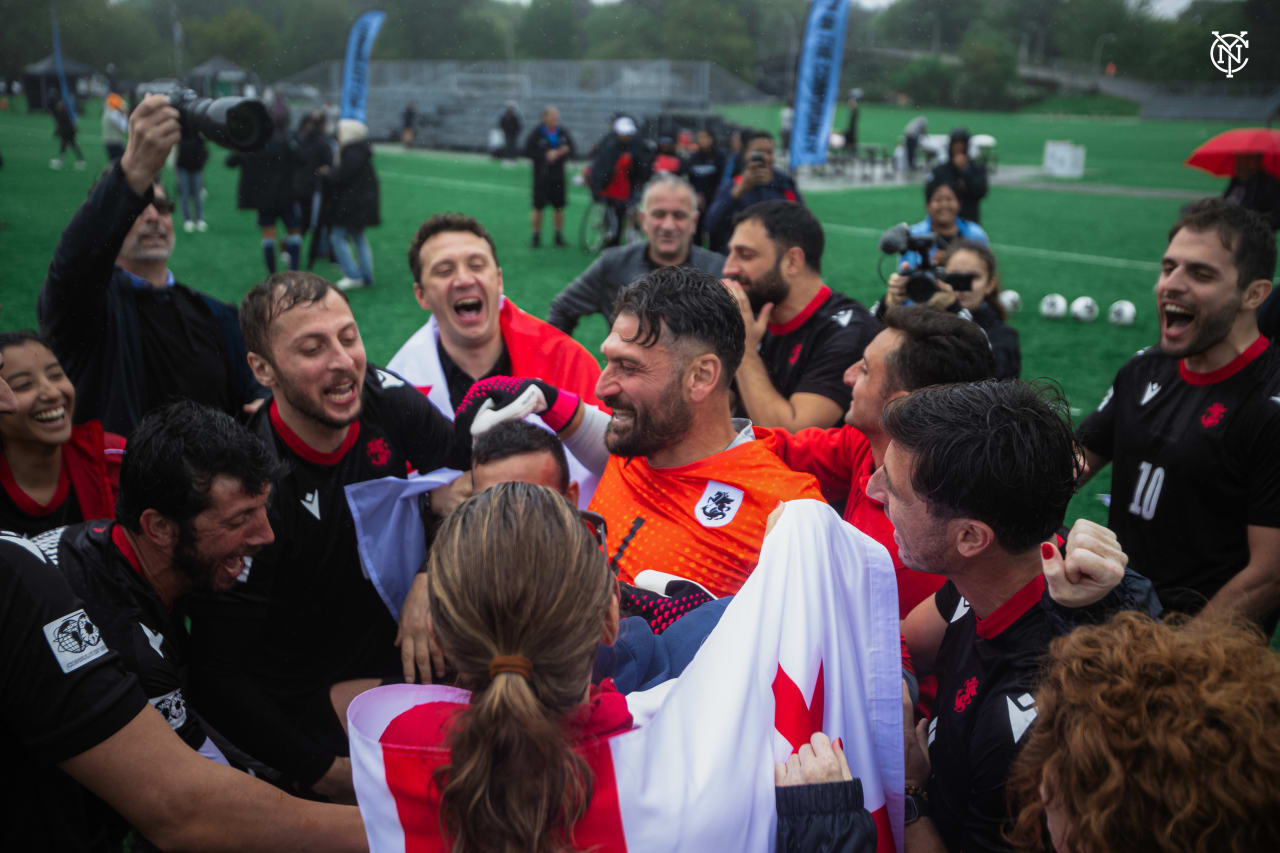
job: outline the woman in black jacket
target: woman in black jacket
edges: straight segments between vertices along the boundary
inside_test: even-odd
[[[330,224],[333,247],[344,276],[336,283],[340,290],[373,286],[372,252],[363,230],[380,224],[378,179],[372,165],[373,149],[367,138],[368,130],[363,123],[350,119],[341,119],[338,128],[339,151],[336,166],[320,168],[325,177],[327,214],[326,221]],[[350,235],[358,254],[358,265],[345,241]]]

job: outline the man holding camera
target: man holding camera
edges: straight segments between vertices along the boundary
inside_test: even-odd
[[[77,420],[100,419],[107,430],[127,435],[146,412],[183,397],[233,414],[265,393],[250,374],[235,308],[176,282],[167,264],[174,246],[173,203],[157,180],[168,154],[183,134],[179,114],[165,95],[148,95],[133,112],[126,152],[101,178],[62,235],[39,296],[37,311],[40,326],[78,390]]]
[[[742,137],[744,168],[743,172],[721,187],[709,208],[707,225],[712,251],[726,253],[736,215],[757,203],[765,201],[782,200],[803,204],[803,199],[797,186],[790,176],[774,167],[774,142],[770,132],[758,131],[743,131]]]

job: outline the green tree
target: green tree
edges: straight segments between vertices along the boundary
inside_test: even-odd
[[[891,83],[895,89],[906,94],[914,105],[930,105],[945,106],[951,104],[953,81],[955,70],[936,57],[925,57],[913,60],[900,68],[891,75]]]
[[[970,27],[959,52],[961,63],[952,94],[957,106],[985,109],[1006,109],[1012,106],[1011,89],[1018,84],[1017,58],[1009,41],[983,22],[979,22]]]
[[[534,59],[575,59],[579,56],[581,24],[575,0],[533,0],[521,17],[516,30],[516,48],[519,57]]]
[[[191,64],[198,64],[218,54],[269,79],[278,76],[280,64],[280,43],[278,35],[261,16],[247,9],[237,8],[205,21],[192,21],[185,27],[191,48]]]

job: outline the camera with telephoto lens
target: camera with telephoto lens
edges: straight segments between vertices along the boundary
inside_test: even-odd
[[[179,112],[182,132],[185,137],[199,135],[223,147],[243,152],[256,151],[264,146],[273,132],[273,123],[266,107],[260,100],[242,97],[207,98],[189,89],[175,87],[163,93]]]
[[[926,303],[937,291],[938,280],[945,281],[956,292],[972,290],[975,273],[947,273],[945,268],[932,262],[932,254],[937,245],[935,236],[931,233],[915,235],[904,222],[885,231],[879,242],[880,251],[886,255],[901,255],[908,252],[915,252],[921,259],[919,265],[907,273],[906,297],[914,303]]]

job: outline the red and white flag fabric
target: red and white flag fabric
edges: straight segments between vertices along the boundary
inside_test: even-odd
[[[603,801],[617,811],[614,838],[574,839],[618,851],[772,850],[776,827],[774,766],[819,731],[840,739],[877,827],[877,851],[902,850],[903,760],[902,678],[895,573],[885,548],[843,521],[826,503],[810,500],[789,501],[779,521],[764,541],[759,564],[681,677],[626,698],[635,727],[607,739],[607,767],[596,769],[595,810]],[[373,853],[396,853],[444,849],[434,835],[439,816],[414,814],[426,781],[404,773],[406,752],[424,749],[395,742],[395,721],[416,705],[430,702],[467,702],[466,691],[432,685],[396,685],[365,692],[350,705],[348,719],[355,788]]]

